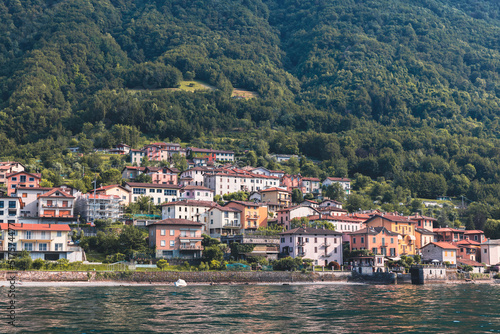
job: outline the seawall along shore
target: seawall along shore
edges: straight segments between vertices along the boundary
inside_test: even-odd
[[[287,283],[310,282],[347,282],[351,274],[350,272],[310,272],[306,273],[298,272],[239,272],[235,271],[205,272],[94,272],[85,272],[63,271],[58,272],[38,271],[16,271],[16,281],[35,282],[95,282],[112,281],[146,283],[172,283],[180,279],[182,279],[189,283],[236,283],[240,284],[249,283]],[[3,270],[0,274],[0,281],[6,281],[9,277],[9,272]]]

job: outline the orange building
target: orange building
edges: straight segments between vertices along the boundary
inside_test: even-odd
[[[267,227],[268,208],[266,204],[241,201],[230,201],[223,206],[234,208],[239,210],[242,212],[241,217],[241,225],[243,229],[248,229],[255,230],[260,227]]]
[[[404,255],[415,255],[417,251],[416,243],[415,228],[416,222],[404,216],[390,215],[382,215],[376,214],[365,222],[367,227],[372,227],[383,226],[388,230],[400,234],[401,236],[398,240],[399,254]]]
[[[38,210],[40,218],[50,218],[54,217],[63,218],[73,218],[73,205],[75,197],[72,196],[63,191],[61,188],[55,188],[50,191],[42,195],[39,195],[39,199],[38,203],[39,207]]]
[[[351,250],[359,250],[366,249],[371,251],[375,255],[381,255],[395,257],[399,256],[399,242],[400,234],[388,230],[382,226],[375,227],[368,227],[355,232],[349,233],[351,239],[350,246]]]
[[[156,258],[171,258],[194,259],[201,258],[203,248],[201,244],[202,239],[202,223],[200,223],[184,219],[178,219],[168,218],[148,225],[149,235],[149,246],[156,249]]]

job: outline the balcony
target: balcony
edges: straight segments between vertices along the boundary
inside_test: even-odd
[[[329,247],[330,246],[332,245],[328,243],[324,243],[320,245],[320,247],[325,248]]]
[[[50,205],[46,204],[42,204],[42,208],[62,208],[64,209],[69,208],[67,209],[74,207],[71,205],[67,205],[65,206],[61,204],[59,204],[55,203],[57,204],[52,204]]]
[[[305,251],[298,251],[297,255],[301,257],[305,256]]]
[[[260,216],[254,215],[247,215],[246,218],[250,220],[257,220],[259,217]]]
[[[191,245],[187,244],[185,245],[181,244],[179,248],[181,250],[203,250],[203,246],[199,245]]]
[[[223,228],[241,228],[241,224],[239,223],[227,223],[229,224],[225,224],[224,223]]]
[[[297,243],[298,246],[304,246],[305,245],[305,241],[303,240],[299,240]]]

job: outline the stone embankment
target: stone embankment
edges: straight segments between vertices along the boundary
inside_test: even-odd
[[[189,283],[233,283],[237,284],[254,283],[278,283],[323,282],[346,282],[350,276],[351,272],[316,272],[312,273],[290,272],[235,272],[231,271],[209,272],[102,272],[79,272],[65,271],[57,272],[35,271],[18,271],[16,274],[16,280],[31,282],[74,282],[83,281],[87,282],[110,281],[132,282],[143,283],[172,283],[180,279],[182,279]],[[7,270],[0,272],[0,281],[6,281],[9,276]]]

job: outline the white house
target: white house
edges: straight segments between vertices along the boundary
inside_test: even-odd
[[[125,188],[130,191],[130,202],[136,202],[140,196],[150,197],[152,203],[156,204],[160,204],[166,202],[170,202],[178,200],[180,196],[180,190],[181,186],[178,185],[160,184],[140,183],[132,182],[125,182]]]
[[[500,239],[495,240],[489,239],[488,240],[480,245],[481,249],[481,262],[486,264],[487,265],[495,265],[500,263]]]
[[[431,242],[421,248],[422,261],[427,262],[431,262],[436,260],[441,263],[448,262],[453,265],[457,265],[457,251],[459,248],[449,243],[445,242]]]
[[[215,238],[219,238],[223,235],[225,236],[230,235],[241,234],[241,210],[233,207],[221,206],[217,205],[209,210],[208,217],[207,231],[209,232],[210,236]]]
[[[212,189],[202,186],[189,185],[183,187],[180,192],[181,194],[181,200],[194,200],[209,201],[213,201],[214,196],[214,192]]]
[[[321,183],[325,186],[328,186],[334,183],[336,183],[340,184],[345,191],[348,196],[350,194],[351,184],[350,186],[351,181],[349,178],[329,177],[328,177]]]
[[[307,206],[294,206],[296,207],[291,207],[283,209],[277,211],[278,215],[277,218],[277,223],[281,225],[285,226],[286,230],[290,230],[290,223],[292,219],[296,218],[307,217],[313,215],[319,215],[319,212],[315,209],[311,207]]]
[[[327,266],[330,262],[336,262],[339,264],[343,264],[342,234],[338,232],[329,230],[300,227],[280,233],[280,252],[293,258],[299,257],[311,259],[315,265],[323,265]]]
[[[162,219],[171,219],[175,218],[182,219],[203,223],[206,228],[208,219],[207,218],[209,210],[217,205],[216,203],[211,201],[189,200],[181,200],[183,201],[178,201],[166,203],[162,205]]]

